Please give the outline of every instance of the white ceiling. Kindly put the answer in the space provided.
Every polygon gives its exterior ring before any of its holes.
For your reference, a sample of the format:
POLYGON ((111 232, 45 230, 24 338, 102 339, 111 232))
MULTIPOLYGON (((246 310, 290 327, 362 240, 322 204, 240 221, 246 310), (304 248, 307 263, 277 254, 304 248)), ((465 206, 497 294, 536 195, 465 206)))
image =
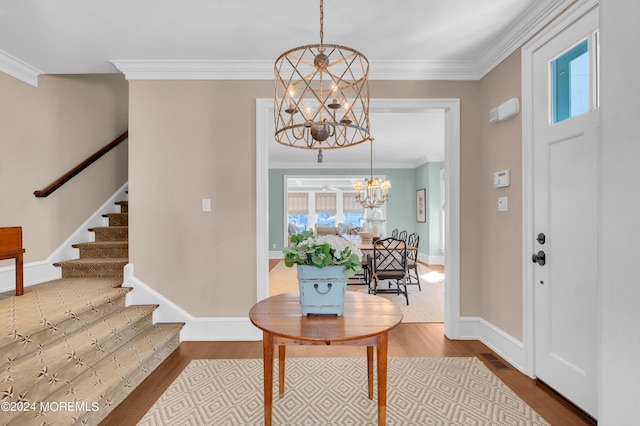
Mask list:
MULTIPOLYGON (((75 74, 124 72, 128 79, 144 78, 209 79, 273 79, 273 62, 283 52, 297 46, 319 43, 319 0, 0 0, 0 70, 35 86, 39 74, 75 74)), ((376 0, 324 0, 324 42, 352 47, 363 53, 370 61, 370 79, 479 79, 574 0, 403 0, 399 2, 376 0)), ((397 114, 371 114, 371 134, 374 138, 374 162, 410 164, 442 159, 441 123, 437 113, 397 114)), ((325 164, 339 159, 336 150, 326 150, 325 164)), ((363 158, 355 149, 369 149, 361 146, 352 148, 354 158, 363 158)), ((339 153, 340 161, 350 163, 349 155, 339 153)), ((280 157, 275 162, 291 162, 290 158, 280 157)), ((314 152, 288 148, 313 156, 314 152)))
MULTIPOLYGON (((327 168, 370 168, 372 150, 374 169, 385 168, 414 168, 427 162, 444 161, 444 110, 440 109, 412 112, 370 112, 371 134, 374 139, 373 146, 369 141, 347 148, 323 150, 323 164, 317 164, 317 151, 304 149, 293 148, 276 143, 274 137, 269 140, 269 166, 273 168, 300 168, 311 167, 320 169, 327 168)), ((274 135, 273 122, 269 121, 265 134, 274 135)))

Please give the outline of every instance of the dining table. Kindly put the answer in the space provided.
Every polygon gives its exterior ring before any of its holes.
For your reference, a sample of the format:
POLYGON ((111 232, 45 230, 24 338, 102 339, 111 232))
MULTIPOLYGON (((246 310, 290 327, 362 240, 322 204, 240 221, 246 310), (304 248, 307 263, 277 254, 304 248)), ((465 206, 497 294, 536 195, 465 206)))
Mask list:
MULTIPOLYGON (((407 300, 408 305, 408 294, 405 283, 404 290, 400 289, 400 283, 396 289, 388 288, 377 288, 377 284, 372 288, 372 283, 375 272, 373 271, 374 267, 373 262, 374 253, 373 253, 376 240, 370 239, 362 239, 361 235, 347 234, 341 236, 363 252, 362 257, 362 273, 358 277, 358 281, 351 284, 357 285, 364 284, 369 288, 369 292, 374 294, 383 293, 403 294, 407 300)), ((403 240, 403 244, 399 244, 402 240, 398 240, 398 245, 402 251, 405 247, 407 251, 418 251, 417 247, 407 245, 403 240)), ((386 248, 394 249, 393 243, 386 248)))

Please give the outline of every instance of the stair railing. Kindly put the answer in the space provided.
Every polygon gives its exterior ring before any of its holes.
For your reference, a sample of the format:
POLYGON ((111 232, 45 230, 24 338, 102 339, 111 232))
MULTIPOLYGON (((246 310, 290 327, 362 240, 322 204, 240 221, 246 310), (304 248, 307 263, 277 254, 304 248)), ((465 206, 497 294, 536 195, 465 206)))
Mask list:
POLYGON ((65 174, 43 189, 34 191, 35 197, 41 198, 46 197, 55 191, 94 162, 103 156, 122 142, 128 138, 128 131, 125 132, 109 143, 65 174))

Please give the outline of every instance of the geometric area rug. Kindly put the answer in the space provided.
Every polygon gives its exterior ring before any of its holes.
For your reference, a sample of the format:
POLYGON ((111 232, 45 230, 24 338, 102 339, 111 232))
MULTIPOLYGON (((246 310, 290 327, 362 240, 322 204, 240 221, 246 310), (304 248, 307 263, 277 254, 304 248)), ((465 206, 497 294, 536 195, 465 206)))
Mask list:
MULTIPOLYGON (((430 358, 389 358, 388 365, 387 407, 387 425, 550 425, 493 374, 481 361, 472 357, 436 357, 430 358)), ((139 425, 231 425, 235 426, 263 425, 263 359, 207 359, 192 361, 140 421, 139 425)), ((374 398, 370 401, 367 396, 366 357, 337 357, 333 358, 288 358, 284 398, 278 398, 277 383, 277 361, 274 366, 273 425, 377 425, 377 392, 374 384, 374 398)))

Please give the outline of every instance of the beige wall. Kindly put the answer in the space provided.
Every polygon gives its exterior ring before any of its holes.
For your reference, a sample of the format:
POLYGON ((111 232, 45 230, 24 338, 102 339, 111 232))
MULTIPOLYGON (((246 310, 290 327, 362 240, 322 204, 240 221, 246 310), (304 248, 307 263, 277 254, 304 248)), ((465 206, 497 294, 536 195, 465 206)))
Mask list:
POLYGON ((460 98, 461 114, 460 167, 461 171, 460 254, 460 272, 461 316, 483 318, 517 339, 522 339, 522 253, 521 128, 521 115, 493 125, 488 122, 489 110, 514 97, 521 99, 521 74, 520 53, 519 49, 480 81, 465 81, 371 82, 371 97, 382 98, 460 98), (507 188, 493 189, 493 172, 511 170, 511 186, 507 188), (509 212, 497 212, 497 196, 509 196, 509 212))
POLYGON ((517 339, 522 339, 523 334, 522 285, 522 129, 521 114, 501 122, 492 124, 488 122, 489 111, 511 98, 521 99, 521 53, 519 49, 480 81, 481 98, 480 109, 481 116, 479 129, 481 134, 480 167, 478 178, 480 201, 477 212, 482 230, 479 255, 482 260, 478 272, 478 277, 483 286, 480 296, 480 316, 517 339), (493 187, 493 173, 509 169, 511 181, 509 187, 497 189, 493 187), (508 196, 508 212, 501 212, 497 210, 498 197, 508 196))
POLYGON ((131 81, 130 86, 130 142, 129 146, 130 258, 136 277, 193 315, 199 317, 247 316, 250 308, 256 301, 255 246, 256 242, 255 193, 255 99, 273 96, 273 82, 209 81, 174 82, 170 81, 131 81), (202 198, 211 198, 212 213, 201 212, 202 198))
MULTIPOLYGON (((256 299, 255 254, 255 99, 273 96, 272 81, 133 81, 129 83, 129 144, 130 258, 135 267, 135 276, 196 317, 244 317, 256 299), (201 213, 201 198, 212 199, 212 213, 201 213)), ((13 102, 2 102, 2 144, 7 155, 0 164, 2 176, 20 175, 17 186, 2 184, 3 202, 0 209, 3 226, 23 225, 30 261, 44 259, 91 213, 126 180, 126 171, 118 164, 127 155, 119 149, 83 173, 87 181, 78 178, 48 198, 40 201, 31 195, 103 144, 92 141, 96 133, 109 133, 109 139, 126 129, 127 82, 120 76, 42 77, 37 89, 0 74, 0 86, 13 102), (24 164, 30 164, 29 173, 21 173, 24 164)), ((372 81, 370 87, 373 98, 459 98, 461 102, 461 316, 481 316, 518 339, 522 337, 520 145, 520 117, 493 125, 488 124, 488 111, 510 97, 520 97, 520 56, 517 52, 481 81, 372 81), (496 190, 492 187, 492 172, 509 168, 513 181, 508 189, 496 190), (497 213, 497 195, 509 195, 510 212, 497 213)))
POLYGON ((483 258, 479 255, 482 229, 478 214, 481 202, 479 177, 481 169, 480 159, 482 146, 481 135, 478 130, 481 118, 480 109, 480 84, 476 81, 375 81, 370 84, 371 97, 376 98, 459 98, 461 111, 460 148, 460 233, 461 237, 460 246, 460 286, 461 302, 460 311, 462 316, 479 316, 481 312, 482 283, 477 279, 483 258))
MULTIPOLYGON (((195 316, 245 316, 256 299, 255 265, 255 99, 273 96, 272 82, 187 81, 131 81, 130 86, 130 193, 130 259, 135 267, 135 276, 195 316), (213 213, 202 213, 200 209, 201 198, 212 198, 213 213)), ((461 194, 462 315, 480 316, 482 287, 477 275, 482 261, 479 255, 482 227, 477 213, 481 203, 479 174, 481 169, 480 159, 480 91, 478 82, 374 81, 370 86, 373 98, 461 98, 461 194)))
MULTIPOLYGON (((112 140, 127 129, 128 109, 127 83, 122 75, 63 76, 39 76, 39 87, 35 88, 0 72, 0 197, 0 226, 23 226, 23 244, 26 249, 25 263, 45 260, 57 248, 127 180, 127 143, 125 142, 46 198, 35 198, 33 192, 45 187, 112 140)), ((11 261, 3 261, 0 266, 14 265, 11 261)))

